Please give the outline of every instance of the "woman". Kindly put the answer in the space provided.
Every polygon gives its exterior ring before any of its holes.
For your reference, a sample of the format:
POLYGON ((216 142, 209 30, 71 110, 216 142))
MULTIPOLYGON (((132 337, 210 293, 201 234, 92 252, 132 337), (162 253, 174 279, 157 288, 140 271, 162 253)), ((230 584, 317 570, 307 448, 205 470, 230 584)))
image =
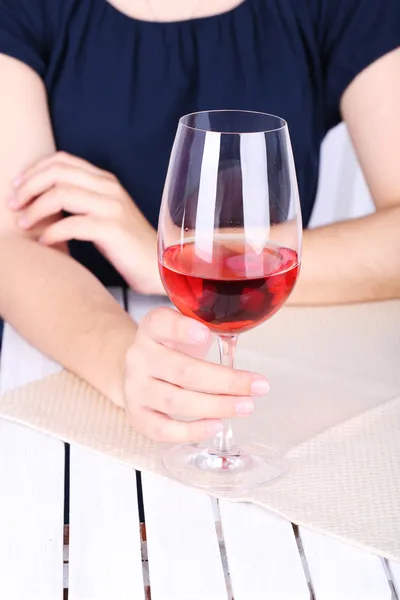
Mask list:
POLYGON ((400 4, 398 0, 271 0, 9 0, 2 0, 0 11, 0 197, 0 314, 40 349, 88 381, 118 405, 125 406, 131 422, 141 432, 156 439, 176 441, 199 440, 219 430, 221 417, 250 414, 254 397, 268 392, 268 381, 256 374, 229 370, 203 361, 210 337, 205 327, 169 310, 154 310, 138 327, 115 303, 103 286, 126 282, 140 293, 162 294, 157 268, 155 227, 169 154, 179 116, 198 109, 239 108, 276 113, 288 120, 294 148, 304 219, 307 226, 316 194, 320 144, 327 131, 344 117, 378 210, 374 215, 305 232, 302 275, 291 301, 298 304, 322 304, 394 298, 400 295, 400 49, 400 4), (172 420, 169 413, 201 418, 189 424, 172 420))

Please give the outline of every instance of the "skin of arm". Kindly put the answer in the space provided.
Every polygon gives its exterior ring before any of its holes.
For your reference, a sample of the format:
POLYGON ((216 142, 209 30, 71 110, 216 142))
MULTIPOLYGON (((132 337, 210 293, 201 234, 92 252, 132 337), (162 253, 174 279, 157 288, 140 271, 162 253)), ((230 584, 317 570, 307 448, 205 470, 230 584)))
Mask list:
POLYGON ((25 168, 55 151, 44 86, 39 77, 26 65, 0 54, 0 77, 2 93, 0 99, 0 211, 0 315, 17 329, 29 342, 73 372, 89 382, 118 405, 123 406, 123 388, 125 355, 135 337, 137 326, 119 306, 93 275, 64 252, 42 246, 37 242, 41 230, 25 233, 17 226, 16 217, 5 205, 12 191, 12 180, 25 168))
MULTIPOLYGON (((119 307, 95 277, 65 253, 41 246, 37 241, 40 231, 25 233, 17 226, 14 215, 5 206, 12 189, 12 179, 27 167, 55 150, 44 87, 38 76, 28 67, 9 57, 0 56, 0 78, 4 92, 0 97, 0 162, 2 166, 0 176, 0 314, 38 348, 89 382, 119 405, 123 405, 123 368, 125 354, 135 337, 136 325, 119 307)), ((377 208, 374 215, 305 232, 302 275, 292 298, 292 304, 331 304, 393 298, 400 296, 400 178, 398 141, 400 137, 400 51, 394 51, 373 64, 356 78, 343 95, 342 111, 377 208)))
POLYGON ((302 271, 297 286, 289 301, 291 304, 308 305, 323 305, 392 299, 400 297, 400 92, 400 48, 386 55, 361 72, 348 87, 342 97, 341 110, 376 207, 376 213, 365 217, 341 222, 304 232, 302 271))
POLYGON ((221 419, 252 414, 254 407, 254 397, 267 395, 269 387, 265 376, 250 372, 235 370, 203 360, 209 348, 211 337, 206 327, 170 309, 160 308, 149 311, 138 327, 119 306, 94 276, 64 252, 41 244, 37 242, 48 224, 41 221, 42 229, 28 234, 17 225, 18 214, 6 208, 14 196, 13 178, 55 150, 43 85, 37 75, 26 66, 14 60, 0 55, 0 83, 6 93, 0 95, 0 165, 0 282, 0 314, 36 347, 91 384, 118 405, 126 409, 128 420, 137 431, 159 441, 179 442, 198 441, 213 436, 222 429, 221 419), (190 419, 176 420, 170 416, 177 414, 190 419))

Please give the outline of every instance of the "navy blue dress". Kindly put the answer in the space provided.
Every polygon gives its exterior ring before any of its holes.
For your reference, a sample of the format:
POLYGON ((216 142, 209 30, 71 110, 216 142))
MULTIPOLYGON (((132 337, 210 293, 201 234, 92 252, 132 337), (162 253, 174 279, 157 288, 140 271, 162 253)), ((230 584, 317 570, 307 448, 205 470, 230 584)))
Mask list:
MULTIPOLYGON (((320 145, 327 131, 340 121, 339 104, 343 92, 356 75, 376 59, 400 45, 400 0, 245 0, 237 7, 220 15, 174 23, 151 23, 128 17, 104 0, 2 0, 0 6, 0 51, 25 62, 43 78, 47 91, 57 147, 83 158, 116 174, 151 223, 156 226, 167 164, 179 116, 196 110, 234 108, 264 111, 284 117, 289 123, 298 176, 304 223, 308 224, 317 190, 320 145)), ((107 284, 119 283, 116 273, 90 244, 73 243, 72 253, 107 284)))

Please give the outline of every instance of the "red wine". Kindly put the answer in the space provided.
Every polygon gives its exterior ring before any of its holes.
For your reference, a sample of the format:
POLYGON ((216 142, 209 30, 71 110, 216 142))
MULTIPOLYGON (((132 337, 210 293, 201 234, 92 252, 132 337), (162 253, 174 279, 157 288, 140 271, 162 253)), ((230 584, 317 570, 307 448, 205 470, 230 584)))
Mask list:
POLYGON ((299 270, 299 259, 296 251, 271 244, 259 250, 254 249, 243 241, 232 238, 215 240, 209 252, 191 242, 172 246, 166 249, 160 262, 160 273, 165 288, 171 300, 183 314, 203 322, 215 333, 239 333, 253 328, 273 315, 286 301, 296 282, 299 270))

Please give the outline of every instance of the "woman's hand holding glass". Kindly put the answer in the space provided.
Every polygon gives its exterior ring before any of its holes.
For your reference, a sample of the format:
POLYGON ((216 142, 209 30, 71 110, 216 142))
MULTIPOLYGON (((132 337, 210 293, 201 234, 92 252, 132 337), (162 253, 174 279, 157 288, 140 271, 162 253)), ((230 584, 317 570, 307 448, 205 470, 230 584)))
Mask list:
POLYGON ((254 397, 266 394, 270 388, 265 377, 244 371, 235 370, 205 361, 212 339, 210 332, 206 326, 171 309, 159 308, 148 313, 141 322, 134 342, 127 356, 125 386, 126 407, 129 418, 136 430, 153 439, 160 441, 180 442, 199 441, 217 434, 222 428, 221 419, 250 415, 254 408, 254 397), (195 420, 190 421, 176 420, 174 416, 195 420))

